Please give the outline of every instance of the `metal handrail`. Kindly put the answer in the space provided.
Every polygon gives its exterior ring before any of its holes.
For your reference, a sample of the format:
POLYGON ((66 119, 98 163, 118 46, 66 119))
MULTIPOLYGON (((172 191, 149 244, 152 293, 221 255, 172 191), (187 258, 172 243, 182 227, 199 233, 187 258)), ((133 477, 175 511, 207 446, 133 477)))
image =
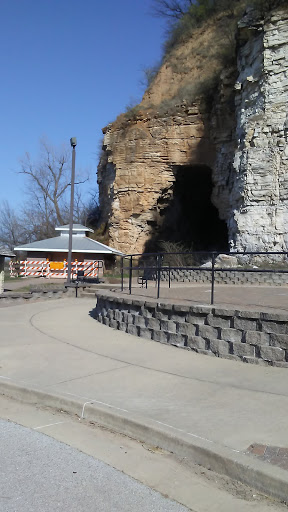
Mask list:
MULTIPOLYGON (((160 296, 160 290, 161 272, 169 270, 169 289, 171 285, 170 275, 172 270, 196 270, 200 271, 211 272, 211 297, 210 304, 214 305, 215 285, 215 273, 223 271, 232 272, 271 273, 288 274, 288 269, 254 268, 240 267, 216 267, 216 258, 219 254, 224 255, 235 256, 239 255, 244 256, 249 256, 253 255, 260 256, 277 255, 288 256, 288 251, 263 251, 259 252, 253 251, 221 252, 217 251, 195 251, 191 252, 182 252, 140 253, 121 256, 121 290, 124 291, 124 270, 129 270, 129 294, 132 294, 132 281, 133 271, 145 270, 148 271, 154 271, 156 277, 157 295, 157 300, 160 296), (187 265, 162 265, 162 263, 164 256, 172 256, 175 255, 183 255, 187 256, 192 255, 206 255, 211 257, 211 266, 205 267, 201 266, 187 265), (151 257, 155 258, 155 265, 144 266, 140 264, 133 267, 133 258, 138 257, 144 258, 151 257), (124 267, 124 261, 129 257, 129 267, 124 267)), ((146 289, 147 287, 148 277, 146 280, 146 289)))

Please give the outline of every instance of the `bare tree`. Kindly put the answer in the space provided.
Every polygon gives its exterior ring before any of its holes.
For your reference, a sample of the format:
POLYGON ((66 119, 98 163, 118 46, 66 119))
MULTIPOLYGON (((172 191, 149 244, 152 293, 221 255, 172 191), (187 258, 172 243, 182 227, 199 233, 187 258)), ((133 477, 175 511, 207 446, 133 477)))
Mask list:
POLYGON ((23 203, 21 210, 21 216, 25 221, 26 229, 29 234, 31 241, 45 239, 54 236, 55 232, 55 226, 58 224, 56 215, 52 205, 47 200, 45 197, 43 199, 33 192, 33 190, 29 190, 29 200, 23 203))
POLYGON ((156 16, 160 17, 164 17, 174 20, 179 20, 188 12, 190 7, 195 3, 193 0, 154 0, 152 4, 152 13, 156 16))
POLYGON ((100 217, 99 195, 98 190, 90 190, 90 199, 84 205, 82 202, 82 206, 79 212, 79 222, 85 225, 93 228, 97 227, 100 217))
POLYGON ((49 216, 51 212, 51 205, 55 212, 57 221, 62 225, 64 221, 62 214, 62 203, 65 199, 65 193, 70 184, 71 166, 71 155, 67 148, 63 147, 59 150, 50 147, 43 139, 40 144, 41 148, 41 152, 40 159, 34 163, 31 158, 28 152, 21 161, 21 173, 28 177, 27 188, 27 193, 31 198, 35 208, 39 209, 44 214, 49 216))
MULTIPOLYGON (((207 18, 211 14, 223 11, 229 11, 233 13, 235 7, 244 2, 240 0, 153 0, 152 7, 152 12, 155 16, 167 18, 171 21, 173 26, 178 20, 182 19, 186 14, 192 19, 199 20, 207 18)), ((263 4, 274 2, 284 2, 288 0, 250 0, 250 3, 263 4)))
MULTIPOLYGON (((21 163, 21 168, 19 172, 26 176, 26 193, 27 200, 23 202, 18 211, 14 210, 6 200, 0 206, 0 243, 13 250, 15 246, 55 236, 55 225, 69 223, 71 172, 71 147, 52 148, 43 139, 40 144, 41 148, 40 157, 34 162, 27 152, 21 163)), ((86 222, 92 226, 96 223, 99 208, 98 197, 94 190, 84 199, 83 195, 77 186, 87 181, 88 177, 78 180, 75 184, 74 221, 86 224, 86 222)))
MULTIPOLYGON (((71 152, 70 147, 64 146, 57 148, 51 146, 44 140, 40 140, 40 147, 41 150, 39 159, 35 162, 33 162, 28 152, 21 161, 21 168, 20 173, 24 174, 27 178, 26 187, 26 193, 28 200, 24 207, 28 230, 33 233, 34 239, 48 238, 53 235, 55 225, 67 223, 69 219, 69 208, 71 172, 71 152)), ((75 202, 76 221, 79 217, 79 210, 84 207, 84 203, 81 192, 76 187, 75 192, 76 201, 75 202)), ((76 186, 87 181, 88 177, 74 183, 76 186)))
POLYGON ((0 207, 0 245, 3 245, 13 251, 13 250, 16 245, 25 243, 29 242, 29 234, 26 229, 26 226, 21 217, 17 213, 11 206, 8 201, 3 201, 0 207))

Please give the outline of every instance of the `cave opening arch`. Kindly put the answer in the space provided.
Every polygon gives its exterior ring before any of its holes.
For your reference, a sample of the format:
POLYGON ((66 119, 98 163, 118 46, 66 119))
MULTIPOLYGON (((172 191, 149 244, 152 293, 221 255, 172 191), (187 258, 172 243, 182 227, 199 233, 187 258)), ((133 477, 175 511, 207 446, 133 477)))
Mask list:
POLYGON ((212 202, 211 198, 213 189, 212 170, 209 166, 205 165, 195 165, 174 166, 173 171, 175 178, 172 188, 169 201, 164 202, 160 195, 157 203, 158 215, 157 229, 149 244, 149 249, 153 247, 161 251, 161 241, 177 242, 186 248, 195 251, 210 251, 225 252, 229 250, 227 225, 225 221, 220 219, 218 210, 212 202))

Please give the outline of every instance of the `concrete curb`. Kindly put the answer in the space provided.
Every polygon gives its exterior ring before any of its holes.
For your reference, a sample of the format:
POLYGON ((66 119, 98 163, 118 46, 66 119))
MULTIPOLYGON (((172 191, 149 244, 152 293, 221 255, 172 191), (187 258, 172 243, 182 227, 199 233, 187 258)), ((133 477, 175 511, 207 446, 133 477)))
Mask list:
POLYGON ((32 404, 59 409, 71 414, 81 417, 84 410, 84 420, 89 420, 136 439, 164 449, 173 453, 179 457, 189 459, 195 463, 248 485, 263 493, 286 503, 288 499, 288 472, 278 467, 220 445, 204 439, 198 438, 187 433, 156 421, 148 419, 108 405, 97 402, 81 400, 77 398, 69 398, 65 395, 48 393, 43 390, 21 386, 11 380, 7 381, 1 379, 0 386, 0 394, 32 404))

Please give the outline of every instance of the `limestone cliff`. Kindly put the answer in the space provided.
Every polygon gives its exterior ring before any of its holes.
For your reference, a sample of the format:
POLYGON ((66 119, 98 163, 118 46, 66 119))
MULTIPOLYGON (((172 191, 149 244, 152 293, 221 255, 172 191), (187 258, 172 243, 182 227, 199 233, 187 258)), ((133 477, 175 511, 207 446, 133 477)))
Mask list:
POLYGON ((225 24, 222 17, 198 31, 185 48, 177 49, 160 70, 152 86, 145 94, 143 100, 133 119, 123 116, 104 129, 104 146, 98 170, 98 178, 102 219, 106 224, 111 245, 126 253, 140 252, 154 248, 158 240, 180 241, 199 250, 213 249, 262 250, 287 250, 288 244, 288 65, 288 8, 282 7, 274 10, 265 20, 256 21, 248 14, 240 21, 238 29, 237 67, 232 64, 223 66, 223 56, 230 39, 224 35, 216 46, 221 58, 211 55, 208 64, 208 50, 216 36, 217 23, 225 24), (201 101, 201 87, 214 86, 212 79, 217 73, 221 75, 210 102, 201 101), (181 70, 177 69, 181 56, 182 62, 181 70), (205 71, 205 82, 201 79, 205 71), (175 100, 176 91, 180 92, 175 100))

